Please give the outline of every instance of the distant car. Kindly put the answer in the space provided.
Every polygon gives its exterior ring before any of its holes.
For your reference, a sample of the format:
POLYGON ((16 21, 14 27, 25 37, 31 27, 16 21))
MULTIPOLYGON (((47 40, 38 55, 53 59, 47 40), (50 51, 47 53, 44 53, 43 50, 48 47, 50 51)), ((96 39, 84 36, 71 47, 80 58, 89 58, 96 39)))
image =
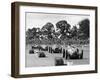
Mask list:
POLYGON ((52 49, 53 54, 54 53, 62 53, 62 48, 56 47, 58 48, 52 49))
POLYGON ((40 50, 44 51, 48 51, 48 46, 44 45, 35 45, 37 46, 32 46, 32 49, 38 49, 40 52, 40 50))
POLYGON ((39 52, 39 57, 41 58, 45 58, 46 56, 44 52, 39 52))
POLYGON ((51 53, 62 53, 62 47, 56 45, 52 45, 54 46, 50 47, 51 49, 51 53))
POLYGON ((48 51, 48 46, 46 45, 41 45, 40 48, 40 50, 44 51, 48 51))
POLYGON ((29 54, 34 54, 34 50, 32 48, 30 51, 29 49, 29 54))
POLYGON ((32 49, 39 49, 39 46, 38 45, 34 45, 33 44, 32 49))

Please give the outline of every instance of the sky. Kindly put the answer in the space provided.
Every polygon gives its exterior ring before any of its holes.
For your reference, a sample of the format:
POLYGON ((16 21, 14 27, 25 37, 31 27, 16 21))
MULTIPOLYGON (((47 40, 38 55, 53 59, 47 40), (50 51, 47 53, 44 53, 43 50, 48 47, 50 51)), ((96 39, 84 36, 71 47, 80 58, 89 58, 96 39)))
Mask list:
POLYGON ((47 22, 51 22, 54 26, 56 29, 56 23, 61 20, 66 20, 71 26, 71 27, 78 24, 81 20, 88 19, 91 17, 88 15, 84 15, 70 14, 57 14, 43 13, 30 13, 32 12, 28 13, 30 12, 26 13, 26 30, 31 29, 34 27, 36 28, 40 27, 38 28, 42 28, 42 26, 44 26, 47 22))

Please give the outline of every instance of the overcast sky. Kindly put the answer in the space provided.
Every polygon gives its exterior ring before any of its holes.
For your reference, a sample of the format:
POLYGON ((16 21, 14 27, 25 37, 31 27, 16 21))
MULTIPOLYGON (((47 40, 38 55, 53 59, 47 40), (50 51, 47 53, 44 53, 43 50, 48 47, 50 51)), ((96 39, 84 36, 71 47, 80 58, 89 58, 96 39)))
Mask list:
POLYGON ((31 30, 33 27, 37 27, 35 28, 39 27, 40 28, 48 22, 50 22, 55 26, 53 27, 57 27, 55 25, 58 21, 62 20, 66 20, 71 26, 78 24, 79 22, 80 21, 87 18, 89 19, 91 17, 88 15, 78 15, 72 14, 74 15, 70 14, 72 15, 68 14, 48 14, 44 13, 46 14, 42 13, 26 13, 26 30, 30 28, 31 30))

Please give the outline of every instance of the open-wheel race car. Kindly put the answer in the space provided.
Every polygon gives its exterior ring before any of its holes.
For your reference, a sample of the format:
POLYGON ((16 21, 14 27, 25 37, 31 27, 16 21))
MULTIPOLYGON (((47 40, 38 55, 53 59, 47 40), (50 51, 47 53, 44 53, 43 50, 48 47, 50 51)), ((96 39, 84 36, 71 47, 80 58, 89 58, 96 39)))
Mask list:
POLYGON ((49 48, 50 53, 62 53, 62 47, 55 45, 54 45, 50 47, 49 48))
POLYGON ((81 49, 81 50, 76 47, 72 46, 68 46, 64 49, 63 50, 63 58, 68 59, 83 59, 83 49, 81 49))
POLYGON ((31 49, 38 49, 40 52, 40 50, 44 51, 48 51, 48 46, 44 45, 36 45, 31 47, 33 48, 31 49))

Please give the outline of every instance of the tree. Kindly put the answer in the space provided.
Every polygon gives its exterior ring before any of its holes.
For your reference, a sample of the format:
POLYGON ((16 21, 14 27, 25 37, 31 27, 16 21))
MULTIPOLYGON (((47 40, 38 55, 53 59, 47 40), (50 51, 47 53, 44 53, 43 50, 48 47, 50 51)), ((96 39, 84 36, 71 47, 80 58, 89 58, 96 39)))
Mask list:
POLYGON ((90 23, 89 19, 85 19, 79 22, 79 24, 80 28, 79 26, 79 30, 81 37, 85 38, 89 38, 89 32, 90 34, 89 26, 90 28, 90 23))
POLYGON ((71 37, 77 37, 77 33, 78 31, 77 26, 73 26, 73 28, 71 30, 71 37))
POLYGON ((53 33, 55 33, 55 29, 53 24, 49 22, 47 23, 43 26, 41 30, 43 35, 45 35, 49 38, 47 39, 52 39, 53 37, 53 33))
POLYGON ((28 29, 26 32, 26 37, 31 40, 32 39, 39 38, 39 36, 41 33, 40 28, 35 28, 33 27, 32 29, 28 29))
POLYGON ((33 33, 32 29, 28 29, 26 33, 26 35, 27 39, 31 40, 33 38, 33 34, 32 31, 33 33))
POLYGON ((68 36, 69 31, 71 26, 69 26, 71 25, 66 22, 68 21, 62 20, 56 23, 57 30, 59 30, 60 34, 62 39, 66 38, 66 36, 68 36))

